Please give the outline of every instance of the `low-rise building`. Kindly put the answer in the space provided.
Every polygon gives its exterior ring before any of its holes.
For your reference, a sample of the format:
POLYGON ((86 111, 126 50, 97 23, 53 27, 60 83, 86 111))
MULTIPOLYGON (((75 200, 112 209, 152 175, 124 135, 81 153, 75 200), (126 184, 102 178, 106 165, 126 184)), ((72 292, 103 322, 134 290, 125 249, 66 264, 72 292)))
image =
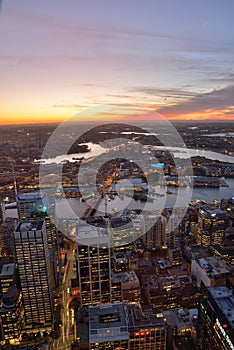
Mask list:
POLYGON ((222 260, 222 259, 215 256, 211 257, 209 257, 197 259, 193 259, 192 261, 191 268, 191 274, 196 277, 198 287, 199 285, 200 287, 201 283, 201 282, 206 286, 225 285, 226 281, 226 278, 230 276, 230 272, 226 265, 222 260))
POLYGON ((112 302, 120 301, 125 302, 137 302, 139 301, 141 296, 140 290, 140 283, 138 278, 136 274, 133 270, 129 271, 115 273, 112 273, 112 302))

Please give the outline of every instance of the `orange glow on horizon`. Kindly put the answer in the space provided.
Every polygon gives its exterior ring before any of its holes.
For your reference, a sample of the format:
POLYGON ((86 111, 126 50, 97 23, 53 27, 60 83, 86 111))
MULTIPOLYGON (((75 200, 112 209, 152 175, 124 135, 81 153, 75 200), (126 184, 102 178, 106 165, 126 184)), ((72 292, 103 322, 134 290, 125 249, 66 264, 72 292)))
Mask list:
POLYGON ((203 110, 205 111, 197 112, 193 112, 181 114, 180 115, 176 114, 165 114, 164 117, 169 120, 183 120, 187 121, 191 120, 195 120, 199 121, 199 120, 203 121, 208 120, 227 120, 234 121, 234 113, 233 111, 233 115, 227 114, 231 112, 224 110, 215 110, 217 111, 211 110, 203 110))
MULTIPOLYGON (((127 105, 123 106, 120 105, 116 111, 116 113, 114 108, 112 112, 102 110, 102 105, 100 105, 100 111, 98 111, 98 106, 94 107, 97 111, 92 112, 92 106, 91 108, 77 110, 76 108, 67 110, 66 108, 54 111, 49 110, 42 114, 42 110, 25 114, 21 113, 18 114, 14 113, 0 117, 0 125, 19 124, 33 124, 60 123, 73 118, 77 118, 80 122, 91 121, 117 121, 121 122, 121 120, 157 120, 157 111, 146 109, 142 107, 130 109, 129 110, 127 105)), ((162 117, 169 120, 182 120, 186 121, 193 120, 197 121, 208 120, 227 120, 234 121, 234 112, 232 116, 229 110, 206 110, 199 112, 194 112, 179 114, 162 114, 162 117)))

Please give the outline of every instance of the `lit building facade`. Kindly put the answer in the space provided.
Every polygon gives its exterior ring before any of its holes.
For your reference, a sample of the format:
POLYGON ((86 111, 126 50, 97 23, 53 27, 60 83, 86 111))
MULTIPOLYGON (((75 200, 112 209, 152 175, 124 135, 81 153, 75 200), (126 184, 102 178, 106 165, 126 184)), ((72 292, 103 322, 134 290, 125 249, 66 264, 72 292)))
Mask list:
POLYGON ((111 273, 110 252, 109 237, 107 231, 103 228, 93 226, 84 224, 77 227, 77 250, 78 276, 80 285, 81 305, 84 306, 96 305, 111 302, 111 273))
POLYGON ((2 257, 11 261, 13 261, 15 257, 15 250, 14 243, 13 234, 18 223, 18 219, 14 218, 7 217, 1 226, 0 231, 0 235, 1 235, 0 239, 1 253, 2 257))
POLYGON ((55 223, 53 222, 55 219, 55 203, 53 197, 48 197, 46 193, 36 192, 30 193, 22 193, 17 195, 17 204, 18 214, 20 221, 34 220, 37 221, 43 220, 45 222, 45 226, 49 251, 50 260, 52 276, 53 280, 53 287, 57 286, 58 280, 58 273, 57 269, 58 261, 57 230, 55 223))
POLYGON ((14 263, 10 263, 8 264, 4 264, 2 267, 1 273, 0 276, 0 283, 2 294, 6 293, 9 287, 13 285, 17 284, 17 275, 16 264, 14 263))
POLYGON ((111 292, 112 302, 136 302, 140 301, 141 295, 140 281, 139 280, 135 272, 133 271, 123 271, 125 272, 120 272, 114 273, 113 271, 112 275, 111 292))
POLYGON ((43 221, 26 221, 20 223, 14 233, 14 238, 16 254, 16 258, 19 270, 19 274, 25 312, 26 327, 30 328, 42 328, 50 327, 52 323, 52 307, 51 284, 51 277, 48 248, 45 224, 43 221))
POLYGON ((2 299, 2 305, 0 309, 0 314, 2 329, 3 340, 9 342, 13 341, 15 342, 20 341, 21 337, 21 333, 25 322, 25 317, 23 304, 22 299, 22 294, 20 290, 15 287, 17 286, 11 285, 3 296, 2 299))
POLYGON ((33 220, 31 219, 39 220, 43 220, 45 221, 48 244, 48 247, 51 248, 56 245, 56 228, 51 218, 55 218, 55 204, 53 198, 49 198, 45 193, 34 192, 32 193, 24 193, 18 194, 17 199, 17 206, 19 219, 22 221, 25 220, 33 220))
POLYGON ((155 223, 156 217, 155 215, 150 215, 145 217, 145 229, 146 233, 143 237, 143 241, 146 249, 152 250, 156 249, 160 249, 165 245, 166 237, 166 231, 165 233, 166 225, 166 218, 162 215, 158 217, 157 221, 155 223))
POLYGON ((197 342, 200 349, 218 350, 234 350, 234 306, 233 288, 229 288, 225 286, 217 286, 213 287, 202 287, 202 295, 199 304, 198 311, 199 309, 198 324, 198 340, 197 342))
POLYGON ((211 245, 220 244, 222 243, 227 225, 227 220, 226 211, 222 210, 217 207, 211 205, 207 205, 199 209, 198 216, 198 226, 197 243, 208 248, 211 245))

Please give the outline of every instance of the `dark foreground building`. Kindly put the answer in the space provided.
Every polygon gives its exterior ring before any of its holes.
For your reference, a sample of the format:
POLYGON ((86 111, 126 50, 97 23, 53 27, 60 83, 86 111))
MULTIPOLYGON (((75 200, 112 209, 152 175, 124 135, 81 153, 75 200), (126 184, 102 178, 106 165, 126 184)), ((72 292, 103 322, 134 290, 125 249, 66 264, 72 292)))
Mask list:
POLYGON ((234 303, 233 288, 224 286, 215 286, 213 287, 202 287, 202 295, 199 303, 198 330, 198 349, 221 350, 234 350, 234 303))

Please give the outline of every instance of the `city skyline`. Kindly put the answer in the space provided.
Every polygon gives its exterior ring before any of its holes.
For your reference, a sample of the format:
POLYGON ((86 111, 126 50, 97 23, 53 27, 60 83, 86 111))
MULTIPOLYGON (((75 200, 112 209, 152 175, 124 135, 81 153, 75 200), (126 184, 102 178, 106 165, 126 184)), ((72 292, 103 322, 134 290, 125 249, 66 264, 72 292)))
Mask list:
POLYGON ((2 2, 0 15, 1 75, 2 95, 0 119, 3 124, 61 122, 65 119, 87 108, 104 104, 121 104, 124 108, 130 104, 156 111, 171 120, 215 120, 220 119, 233 120, 234 106, 232 101, 234 89, 233 56, 234 45, 232 25, 233 2, 227 0, 223 3, 216 1, 189 3, 182 1, 175 3, 171 1, 150 1, 146 4, 127 2, 115 4, 104 0, 95 5, 91 2, 71 1, 64 3, 42 1, 36 5, 26 0, 19 2, 11 0, 2 2))

